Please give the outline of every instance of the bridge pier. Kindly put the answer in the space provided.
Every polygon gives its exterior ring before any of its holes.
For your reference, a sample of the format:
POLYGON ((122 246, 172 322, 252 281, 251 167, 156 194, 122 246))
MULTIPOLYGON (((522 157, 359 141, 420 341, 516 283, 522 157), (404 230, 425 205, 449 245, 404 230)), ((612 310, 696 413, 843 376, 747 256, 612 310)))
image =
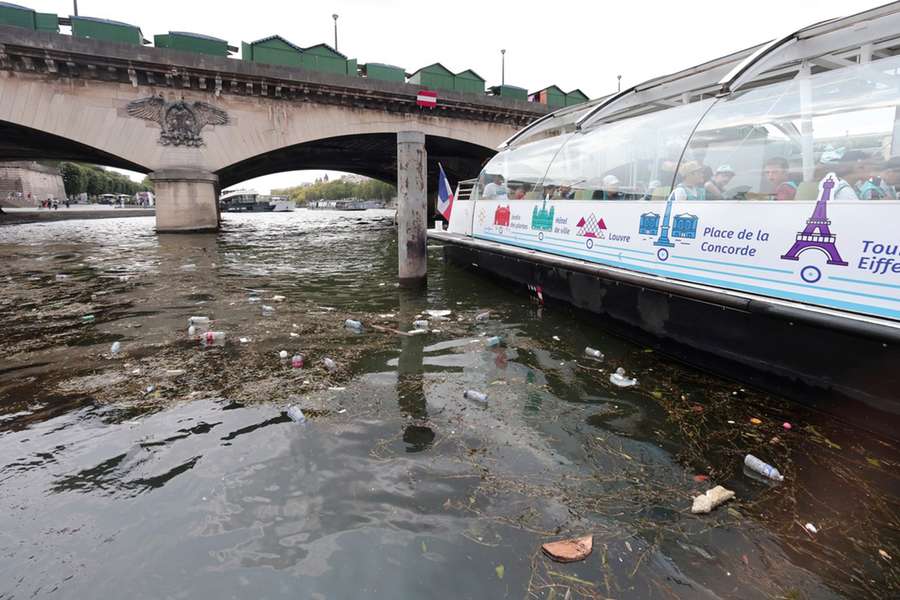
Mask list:
POLYGON ((201 170, 180 168, 159 170, 151 173, 149 177, 153 181, 156 200, 156 231, 161 233, 178 232, 217 232, 220 224, 218 205, 218 178, 215 174, 201 170))
POLYGON ((426 281, 427 261, 426 253, 427 241, 427 198, 426 194, 427 176, 427 161, 424 133, 417 131, 403 131, 397 133, 397 183, 398 205, 397 213, 398 229, 398 245, 399 281, 401 285, 408 286, 424 285, 426 281))

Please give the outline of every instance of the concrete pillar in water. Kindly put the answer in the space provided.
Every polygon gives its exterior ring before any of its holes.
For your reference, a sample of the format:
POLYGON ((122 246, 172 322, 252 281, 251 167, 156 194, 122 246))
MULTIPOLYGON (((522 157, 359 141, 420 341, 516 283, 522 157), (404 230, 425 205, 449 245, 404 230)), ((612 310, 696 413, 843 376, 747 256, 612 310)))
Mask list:
POLYGON ((165 169, 153 172, 149 176, 154 185, 154 192, 156 199, 156 232, 213 232, 219 230, 218 193, 218 176, 212 173, 193 169, 165 169))
POLYGON ((423 285, 426 279, 427 211, 426 189, 427 173, 427 160, 425 148, 425 134, 415 131, 406 131, 397 133, 397 141, 398 245, 399 279, 401 285, 423 285))

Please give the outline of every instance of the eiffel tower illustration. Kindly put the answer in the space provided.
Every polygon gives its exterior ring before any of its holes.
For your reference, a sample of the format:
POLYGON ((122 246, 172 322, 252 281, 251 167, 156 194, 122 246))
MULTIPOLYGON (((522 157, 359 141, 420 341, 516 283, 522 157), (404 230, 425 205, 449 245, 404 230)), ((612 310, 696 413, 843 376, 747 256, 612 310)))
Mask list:
POLYGON ((835 244, 836 236, 831 233, 829 226, 831 222, 827 217, 827 203, 830 198, 831 192, 835 185, 835 177, 834 173, 829 173, 820 185, 820 195, 813 212, 809 219, 803 231, 799 232, 793 245, 787 253, 780 257, 786 260, 799 260, 799 255, 804 251, 811 248, 817 248, 826 253, 829 258, 827 264, 847 266, 847 262, 842 259, 835 244))

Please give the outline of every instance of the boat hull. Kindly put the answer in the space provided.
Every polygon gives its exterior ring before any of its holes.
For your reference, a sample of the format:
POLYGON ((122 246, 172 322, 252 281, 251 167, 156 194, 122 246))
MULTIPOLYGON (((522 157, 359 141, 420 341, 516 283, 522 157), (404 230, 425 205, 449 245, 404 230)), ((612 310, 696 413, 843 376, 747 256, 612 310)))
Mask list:
POLYGON ((492 277, 498 276, 523 288, 539 286, 545 300, 564 302, 602 317, 602 325, 623 336, 654 347, 687 363, 775 392, 784 394, 843 416, 871 429, 884 430, 885 423, 896 423, 900 412, 900 375, 896 366, 900 363, 900 347, 892 331, 850 319, 846 323, 815 313, 807 314, 763 301, 750 301, 713 290, 685 289, 679 294, 678 282, 667 282, 668 289, 593 268, 584 268, 575 261, 560 260, 556 257, 476 241, 454 240, 454 236, 436 236, 445 242, 444 251, 447 261, 492 277))

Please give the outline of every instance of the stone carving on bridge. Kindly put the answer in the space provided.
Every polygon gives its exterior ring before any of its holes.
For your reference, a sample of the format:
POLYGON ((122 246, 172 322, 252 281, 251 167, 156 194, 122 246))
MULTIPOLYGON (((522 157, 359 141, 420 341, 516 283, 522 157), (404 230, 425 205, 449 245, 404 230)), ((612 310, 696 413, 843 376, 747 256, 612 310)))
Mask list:
POLYGON ((205 102, 196 101, 189 103, 183 99, 173 102, 167 102, 162 96, 152 96, 130 102, 127 106, 127 112, 131 116, 156 122, 161 128, 159 143, 163 145, 184 146, 191 146, 195 147, 205 145, 200 131, 207 125, 223 125, 228 123, 229 119, 226 112, 205 102))

